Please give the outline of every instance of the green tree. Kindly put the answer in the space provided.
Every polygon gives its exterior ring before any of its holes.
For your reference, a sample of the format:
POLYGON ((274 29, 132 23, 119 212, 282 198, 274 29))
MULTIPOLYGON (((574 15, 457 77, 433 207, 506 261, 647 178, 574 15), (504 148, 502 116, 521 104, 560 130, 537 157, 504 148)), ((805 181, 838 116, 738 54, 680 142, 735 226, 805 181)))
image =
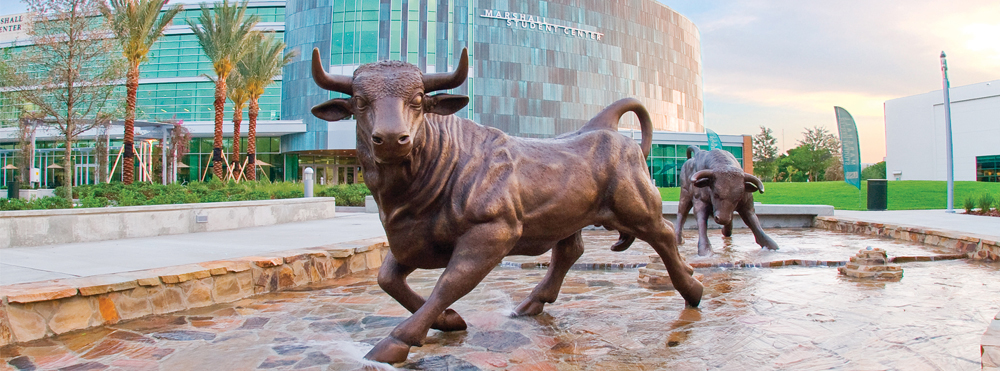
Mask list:
POLYGON ((807 128, 803 135, 803 139, 798 142, 800 146, 788 151, 790 157, 794 167, 806 173, 810 181, 817 181, 824 178, 828 168, 832 166, 837 166, 836 160, 840 155, 840 141, 823 127, 818 126, 811 128, 807 128))
POLYGON ((159 0, 111 0, 111 7, 102 4, 101 11, 109 23, 116 39, 120 42, 122 54, 128 61, 128 69, 126 75, 126 101, 123 146, 124 146, 122 176, 123 183, 130 184, 134 181, 134 129, 136 102, 140 64, 147 60, 147 56, 153 44, 161 37, 176 15, 182 8, 180 4, 170 7, 167 11, 160 13, 167 1, 159 0))
POLYGON ((776 146, 776 140, 773 136, 772 130, 760 125, 761 132, 753 137, 753 152, 754 174, 763 181, 774 181, 777 168, 778 150, 776 146))
POLYGON ((213 174, 219 179, 223 178, 222 129, 228 77, 235 67, 236 63, 249 51, 248 45, 256 32, 252 30, 260 19, 257 15, 245 16, 248 0, 244 0, 243 3, 230 5, 229 0, 215 3, 214 10, 210 11, 207 3, 201 3, 201 14, 197 23, 190 26, 205 54, 212 61, 213 69, 216 74, 215 82, 216 84, 214 106, 215 111, 214 120, 215 125, 212 157, 213 165, 213 174))
POLYGON ((67 191, 64 196, 71 199, 75 173, 72 158, 73 143, 78 135, 110 119, 110 111, 115 106, 108 103, 116 83, 123 71, 113 40, 106 38, 109 27, 100 16, 103 2, 99 0, 26 0, 27 10, 34 14, 34 21, 28 32, 31 44, 2 66, 2 83, 7 90, 14 92, 20 99, 33 105, 33 109, 46 119, 42 123, 60 132, 64 146, 63 177, 67 191))
POLYGON ((886 179, 886 161, 881 161, 863 169, 861 173, 862 180, 875 179, 886 179))
POLYGON ((238 69, 240 75, 244 76, 249 97, 249 111, 248 146, 247 150, 248 164, 246 176, 250 180, 256 180, 256 156, 255 152, 256 146, 256 124, 259 111, 259 99, 264 93, 267 86, 273 83, 274 76, 281 74, 282 68, 293 60, 295 52, 284 53, 285 43, 278 40, 271 34, 261 34, 255 38, 251 51, 245 58, 241 59, 238 69))

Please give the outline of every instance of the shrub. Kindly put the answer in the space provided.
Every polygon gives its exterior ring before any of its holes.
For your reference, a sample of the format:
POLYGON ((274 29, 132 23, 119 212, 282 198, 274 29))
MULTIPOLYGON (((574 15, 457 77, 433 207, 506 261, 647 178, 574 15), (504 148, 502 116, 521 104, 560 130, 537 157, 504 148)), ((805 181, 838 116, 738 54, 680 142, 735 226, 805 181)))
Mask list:
POLYGON ((984 213, 989 212, 996 201, 992 195, 988 193, 983 193, 979 199, 979 205, 980 211, 984 213))
POLYGON ((371 194, 370 190, 363 184, 351 184, 349 185, 335 185, 324 188, 317 191, 316 195, 320 197, 336 197, 336 205, 341 206, 364 206, 366 196, 371 194))
POLYGON ((967 215, 972 213, 975 206, 975 202, 971 196, 968 196, 964 201, 964 205, 963 205, 967 215))

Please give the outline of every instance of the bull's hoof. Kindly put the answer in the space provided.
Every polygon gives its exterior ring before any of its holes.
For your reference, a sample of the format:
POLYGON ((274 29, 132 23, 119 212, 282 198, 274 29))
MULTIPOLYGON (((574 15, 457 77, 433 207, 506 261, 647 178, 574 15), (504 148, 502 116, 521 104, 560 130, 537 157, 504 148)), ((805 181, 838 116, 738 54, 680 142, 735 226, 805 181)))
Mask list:
POLYGON ((534 316, 542 313, 544 307, 544 303, 528 298, 518 305, 514 312, 514 316, 534 316))
POLYGON ((685 300, 687 305, 691 307, 696 308, 700 305, 704 289, 703 285, 697 280, 691 277, 692 284, 684 291, 680 292, 682 296, 685 300))
POLYGON ((364 358, 373 361, 392 364, 405 361, 409 353, 410 345, 403 342, 390 336, 377 343, 373 349, 366 354, 364 358))
POLYGON ((467 325, 463 318, 458 313, 452 309, 446 309, 436 320, 430 328, 446 332, 455 331, 462 331, 467 329, 467 325))

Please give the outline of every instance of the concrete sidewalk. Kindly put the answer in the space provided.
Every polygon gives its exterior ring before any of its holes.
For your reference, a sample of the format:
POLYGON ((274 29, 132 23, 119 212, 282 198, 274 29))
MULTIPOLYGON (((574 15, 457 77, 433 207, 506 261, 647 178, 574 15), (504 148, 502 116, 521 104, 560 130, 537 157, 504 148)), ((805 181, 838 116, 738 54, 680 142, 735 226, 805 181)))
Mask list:
MULTIPOLYGON (((216 232, 210 232, 108 241, 0 249, 0 286, 13 284, 126 272, 250 256, 274 252, 313 247, 384 236, 384 232, 377 214, 338 212, 336 218, 216 232)), ((882 211, 854 211, 836 210, 834 216, 870 222, 913 226, 982 236, 1000 240, 1000 218, 947 213, 943 210, 882 211)))
POLYGON ((257 255, 265 253, 322 246, 337 243, 385 236, 378 214, 338 212, 334 218, 243 229, 107 241, 0 249, 0 286, 19 283, 127 272, 257 255))
POLYGON ((958 232, 964 234, 972 234, 990 237, 994 240, 1000 240, 1000 217, 969 215, 960 212, 956 213, 948 213, 944 209, 939 210, 909 210, 887 211, 860 211, 838 210, 834 211, 834 217, 844 217, 874 223, 905 225, 937 230, 958 232))

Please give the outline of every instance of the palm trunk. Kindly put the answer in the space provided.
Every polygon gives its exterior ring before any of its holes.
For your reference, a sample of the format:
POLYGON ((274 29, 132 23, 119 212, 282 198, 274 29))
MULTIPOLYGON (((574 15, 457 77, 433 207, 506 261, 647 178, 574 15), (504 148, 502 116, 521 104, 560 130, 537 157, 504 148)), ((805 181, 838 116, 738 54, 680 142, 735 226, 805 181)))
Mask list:
POLYGON ((217 75, 214 106, 215 110, 214 123, 214 135, 212 161, 213 161, 213 174, 218 180, 223 180, 223 161, 225 161, 222 155, 222 150, 223 130, 222 128, 224 116, 224 105, 226 98, 226 81, 227 73, 223 73, 217 75))
POLYGON ((259 109, 258 100, 259 97, 251 97, 249 103, 249 109, 248 114, 249 118, 248 137, 248 143, 247 154, 249 167, 246 171, 246 178, 252 181, 256 180, 256 164, 255 166, 256 156, 255 152, 256 146, 256 123, 259 109))
POLYGON ((232 161, 234 164, 231 170, 234 177, 238 176, 240 169, 240 138, 242 115, 242 104, 237 104, 234 102, 233 122, 234 130, 232 152, 232 161))
POLYGON ((123 147, 124 146, 122 174, 122 180, 124 184, 132 184, 134 180, 134 131, 135 113, 139 71, 139 63, 135 62, 130 64, 127 74, 126 88, 127 89, 123 147))

